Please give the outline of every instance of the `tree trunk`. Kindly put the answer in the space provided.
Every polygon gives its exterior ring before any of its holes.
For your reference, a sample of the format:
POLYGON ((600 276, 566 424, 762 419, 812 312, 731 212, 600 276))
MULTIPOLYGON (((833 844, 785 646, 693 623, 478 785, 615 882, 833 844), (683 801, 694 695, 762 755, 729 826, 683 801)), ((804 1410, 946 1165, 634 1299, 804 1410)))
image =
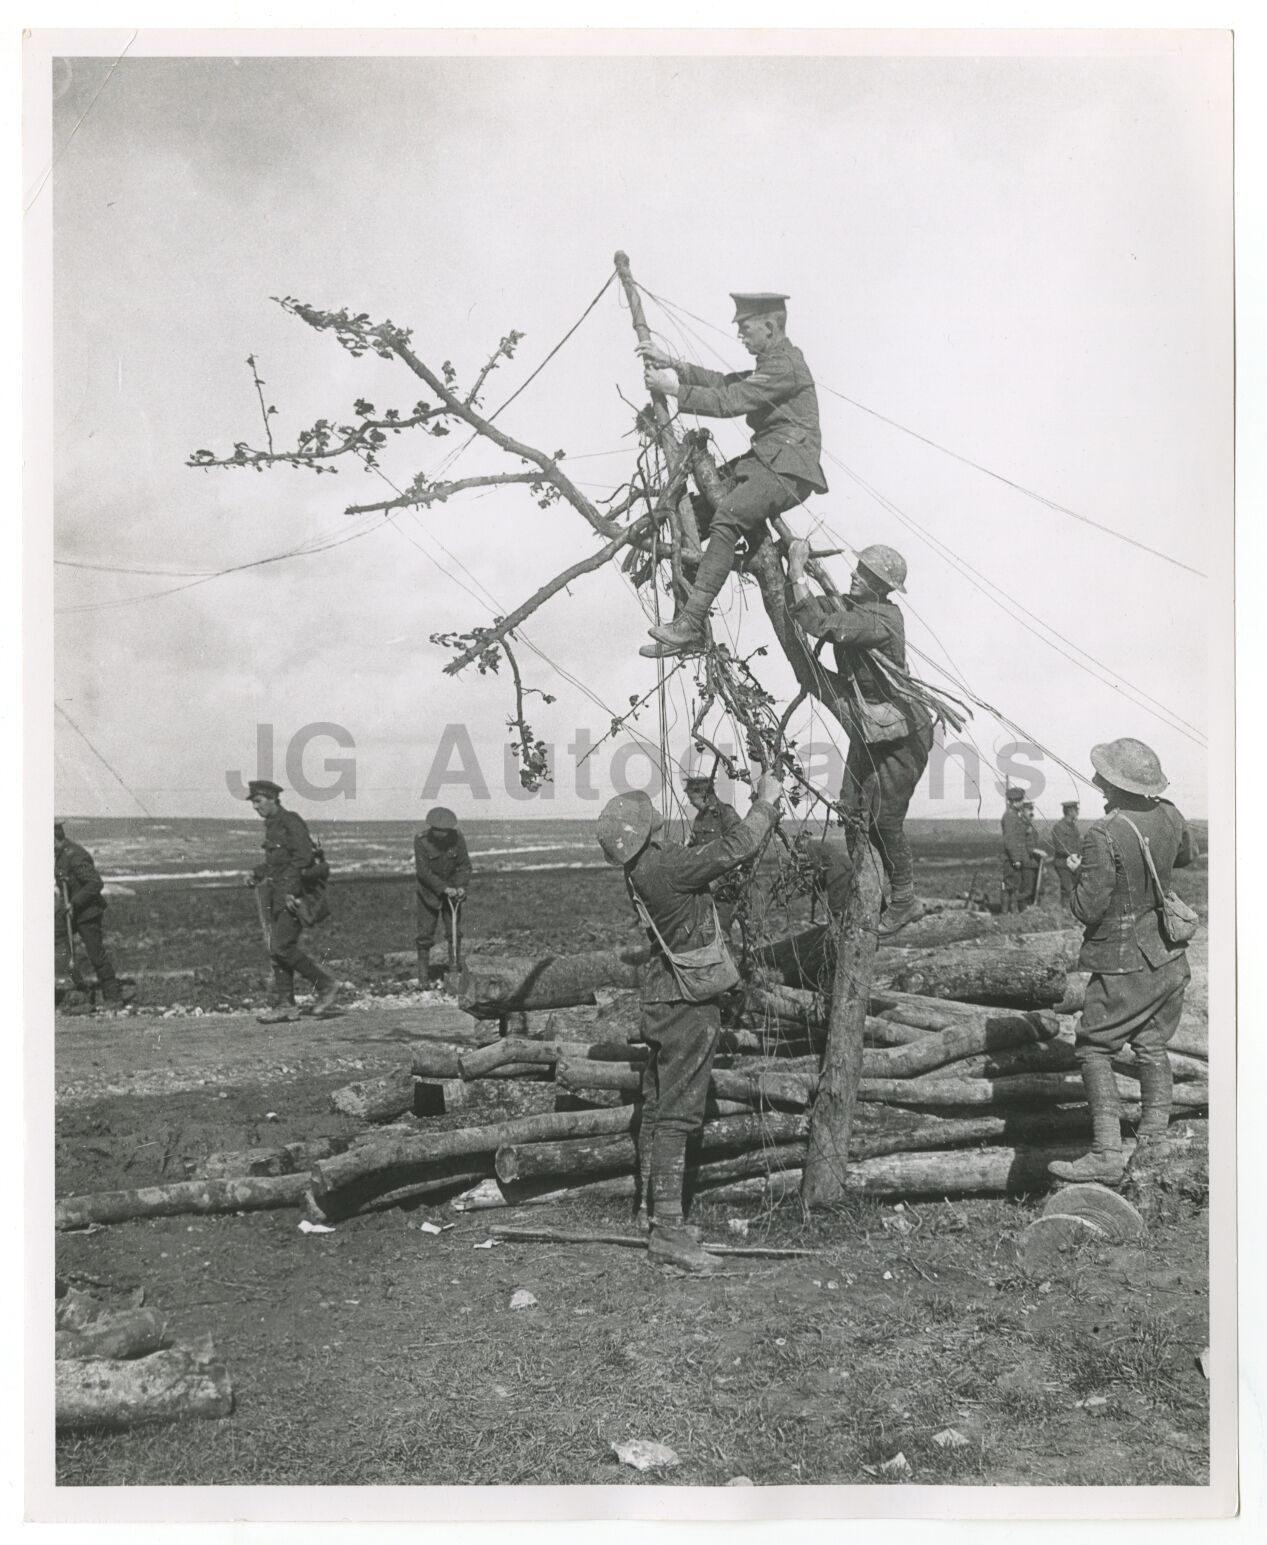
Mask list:
POLYGON ((136 1308, 120 1314, 103 1316, 83 1329, 59 1329, 55 1335, 55 1356, 59 1359, 118 1359, 133 1358, 162 1348, 167 1338, 167 1324, 163 1316, 153 1309, 136 1308))
POLYGON ((801 1195, 806 1207, 824 1206, 842 1196, 849 1151, 854 1107, 861 1078, 864 1036, 881 903, 881 861, 878 853, 864 841, 859 845, 837 944, 827 1046, 817 1086, 801 1195))
POLYGON ((427 1133, 374 1132, 343 1154, 317 1163, 311 1171, 312 1189, 317 1199, 382 1171, 416 1171, 457 1156, 495 1153, 498 1147, 509 1143, 622 1133, 631 1129, 635 1112, 632 1105, 570 1112, 557 1112, 514 1118, 496 1125, 457 1128, 427 1133))
POLYGON ((452 1047, 420 1042, 410 1045, 411 1071, 414 1076, 439 1080, 460 1079, 462 1075, 458 1052, 452 1047))
MULTIPOLYGON (((496 1178, 505 1183, 550 1175, 565 1176, 634 1167, 636 1155, 635 1145, 629 1137, 537 1143, 508 1144, 498 1149, 495 1159, 496 1178)), ((807 1116, 775 1113, 764 1116, 749 1115, 707 1122, 696 1140, 687 1146, 688 1164, 695 1154, 756 1147, 760 1150, 782 1143, 799 1142, 808 1135, 809 1121, 807 1116)))
MULTIPOLYGON (((1080 1074, 1038 1073, 988 1078, 962 1078, 862 1079, 858 1097, 865 1101, 880 1101, 911 1106, 984 1106, 1005 1107, 1036 1103, 1079 1103, 1086 1097, 1080 1074)), ((1208 1085, 1196 1081, 1175 1083, 1172 1103, 1189 1108, 1200 1108, 1208 1103, 1208 1085)), ((1117 1079, 1119 1094, 1128 1099, 1138 1096, 1138 1084, 1133 1080, 1120 1074, 1117 1079)))
POLYGON ((897 970, 889 977, 890 988, 939 998, 1000 1007, 1033 1009, 1053 1006, 1062 1000, 1066 987, 1065 966, 1052 963, 1022 948, 999 947, 989 949, 931 952, 897 970))
POLYGON ((319 1197, 309 1188, 304 1198, 304 1213, 313 1221, 338 1222, 351 1216, 381 1211, 430 1198, 443 1198, 455 1191, 462 1191, 488 1177, 490 1164, 483 1156, 460 1156, 436 1162, 424 1177, 410 1176, 408 1171, 386 1169, 319 1197))
POLYGON ((302 1172, 306 1174, 312 1163, 343 1151, 349 1146, 351 1139, 322 1138, 269 1148, 265 1147, 238 1151, 220 1151, 196 1162, 188 1178, 198 1180, 238 1179, 249 1177, 274 1177, 302 1172))
POLYGON ((183 1181, 164 1186, 100 1193, 63 1199, 56 1204, 55 1227, 59 1230, 151 1217, 258 1210, 298 1205, 307 1187, 307 1177, 301 1174, 276 1177, 183 1181))
POLYGON ((337 1112, 372 1123, 389 1121, 413 1109, 415 1098, 413 1074, 409 1068, 403 1067, 381 1077, 356 1082, 331 1092, 330 1105, 337 1112))
POLYGON ((55 1419, 58 1430, 119 1429, 143 1423, 228 1416, 233 1407, 233 1397, 228 1373, 209 1345, 201 1349, 178 1347, 131 1361, 97 1360, 62 1360, 55 1365, 55 1419))
POLYGON ((922 1035, 920 1039, 897 1048, 864 1050, 862 1058, 862 1075, 869 1078, 911 1078, 976 1054, 1049 1042, 1058 1029, 1055 1024, 1035 1015, 1032 1020, 1011 1016, 963 1024, 934 1035, 922 1035))
MULTIPOLYGON (((813 1097, 816 1078, 812 1073, 750 1072, 713 1068, 708 1090, 715 1099, 753 1104, 782 1104, 804 1109, 813 1097)), ((556 1064, 555 1078, 560 1088, 572 1091, 595 1089, 617 1090, 626 1093, 637 1093, 641 1086, 642 1074, 639 1069, 613 1062, 578 1062, 568 1059, 556 1064)))
POLYGON ((553 1066, 563 1059, 575 1062, 587 1061, 641 1063, 647 1059, 646 1047, 632 1046, 623 1042, 600 1042, 538 1041, 509 1037, 470 1053, 464 1053, 459 1059, 462 1078, 469 1080, 487 1076, 509 1064, 553 1066))
POLYGON ((595 990, 602 987, 637 987, 640 967, 650 955, 648 947, 639 946, 562 956, 546 957, 516 964, 516 969, 500 971, 494 966, 477 973, 469 968, 464 972, 459 1002, 461 1009, 479 1019, 495 1019, 516 1011, 555 1009, 595 1003, 595 990))

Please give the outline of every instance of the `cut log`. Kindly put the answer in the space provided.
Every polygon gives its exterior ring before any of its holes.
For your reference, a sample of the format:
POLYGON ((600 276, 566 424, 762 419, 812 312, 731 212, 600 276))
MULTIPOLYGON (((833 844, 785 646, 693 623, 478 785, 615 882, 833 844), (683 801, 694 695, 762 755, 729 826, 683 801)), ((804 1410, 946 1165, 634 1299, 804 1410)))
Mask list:
POLYGON ((999 1007, 1030 1009, 1050 1007, 1061 1001, 1066 991, 1066 969, 1024 949, 999 946, 991 949, 930 951, 917 961, 902 967, 889 977, 892 989, 940 998, 999 1007))
POLYGON ((462 1078, 458 1052, 454 1048, 426 1042, 419 1042, 410 1045, 411 1071, 414 1076, 441 1080, 462 1078))
POLYGON ((549 1113, 513 1118, 499 1124, 422 1133, 375 1132, 343 1154, 314 1164, 311 1174, 313 1193, 318 1198, 382 1171, 423 1170, 441 1160, 464 1155, 493 1154, 501 1145, 523 1141, 543 1141, 628 1132, 634 1120, 634 1107, 620 1107, 549 1113))
POLYGON ((1084 1146, 1066 1144, 1049 1146, 1003 1147, 898 1154, 864 1160, 850 1166, 845 1178, 847 1191, 896 1198, 935 1197, 977 1194, 1002 1195, 1049 1189, 1052 1183, 1047 1169, 1052 1160, 1076 1158, 1086 1150, 1084 1146))
POLYGON ((201 1348, 178 1347, 130 1361, 103 1360, 61 1360, 55 1366, 55 1420, 58 1430, 119 1429, 146 1423, 227 1416, 233 1407, 230 1377, 209 1343, 201 1348))
MULTIPOLYGON (((989 1078, 961 1078, 863 1079, 858 1098, 918 1106, 970 1106, 989 1105, 1001 1107, 1030 1102, 1079 1102, 1085 1097, 1080 1074, 1038 1073, 989 1078)), ((1175 1084, 1172 1103, 1187 1108, 1202 1108, 1209 1102, 1207 1086, 1196 1082, 1175 1084)), ((1138 1093, 1137 1083, 1120 1075, 1117 1080, 1120 1094, 1128 1098, 1138 1093)))
POLYGON ((1088 1244, 1110 1243, 1109 1235, 1092 1220, 1081 1216, 1045 1211, 1043 1215, 1027 1226, 1013 1243, 1015 1261, 1027 1271, 1036 1272, 1048 1270, 1062 1257, 1088 1244))
POLYGON ((115 1359, 132 1358, 156 1351, 163 1347, 167 1338, 167 1324, 165 1318, 153 1309, 138 1308, 114 1315, 104 1315, 82 1329, 59 1329, 55 1335, 55 1356, 59 1359, 115 1359))
POLYGON ((380 1077, 355 1082, 331 1092, 330 1105, 336 1112, 373 1123, 389 1121, 413 1108, 415 1097, 413 1075, 407 1066, 380 1077))
POLYGON ((61 1230, 151 1217, 258 1210, 299 1205, 307 1187, 307 1177, 301 1174, 272 1177, 183 1181, 164 1186, 92 1194, 64 1199, 56 1203, 55 1228, 61 1230))
POLYGON ((1144 1231, 1144 1220, 1134 1206, 1122 1196, 1105 1186, 1091 1183, 1075 1183, 1060 1186, 1044 1206, 1043 1215, 1061 1214, 1075 1216, 1093 1224, 1116 1244, 1137 1240, 1144 1231))
POLYGON ((350 1139, 325 1138, 279 1146, 213 1153, 200 1161, 194 1161, 189 1178, 206 1180, 287 1175, 307 1171, 313 1162, 343 1151, 349 1146, 350 1139))
MULTIPOLYGON (((560 1188, 557 1177, 506 1183, 487 1178, 449 1203, 457 1211, 471 1211, 509 1206, 564 1203, 588 1199, 610 1199, 633 1198, 636 1190, 635 1175, 630 1171, 597 1180, 582 1180, 560 1188)), ((686 1190, 693 1195, 711 1195, 714 1189, 741 1177, 754 1176, 762 1177, 791 1168, 799 1175, 805 1148, 804 1143, 792 1143, 757 1151, 746 1152, 696 1165, 688 1164, 686 1171, 686 1190)))
MULTIPOLYGON (((816 1082, 815 1075, 777 1072, 750 1073, 714 1068, 710 1079, 709 1090, 717 1100, 740 1101, 756 1104, 787 1105, 801 1110, 811 1102, 816 1082)), ((641 1087, 642 1074, 638 1069, 617 1063, 581 1062, 569 1060, 560 1060, 555 1069, 555 1078, 560 1088, 571 1091, 594 1089, 617 1090, 626 1093, 636 1093, 641 1087)))
POLYGON ((505 962, 464 972, 458 1001, 462 1010, 480 1019, 496 1019, 516 1011, 555 1009, 595 1003, 595 990, 604 987, 637 987, 641 965, 650 957, 649 946, 588 952, 567 956, 546 957, 525 962, 505 962))
POLYGON ((461 1078, 441 1079, 422 1078, 417 1080, 413 1113, 421 1118, 444 1115, 464 1107, 467 1102, 467 1086, 461 1078))
MULTIPOLYGON (((629 1137, 608 1138, 536 1143, 507 1144, 497 1150, 494 1167, 498 1179, 504 1183, 551 1175, 564 1176, 601 1173, 605 1170, 632 1169, 636 1161, 635 1143, 629 1137)), ((708 1122, 688 1149, 688 1161, 697 1153, 712 1154, 722 1150, 772 1146, 802 1140, 808 1136, 809 1117, 772 1112, 766 1116, 749 1115, 708 1122)))
POLYGON ((904 1078, 916 1076, 976 1054, 1044 1043, 1052 1039, 1058 1028, 1052 1018, 1035 1015, 1028 1017, 1014 1015, 986 1018, 947 1029, 936 1035, 923 1035, 920 1040, 898 1048, 864 1050, 862 1058, 863 1076, 873 1078, 904 1078))
POLYGON ((319 1198, 309 1189, 304 1198, 304 1214, 312 1221, 339 1222, 353 1216, 381 1211, 426 1200, 437 1202, 446 1199, 454 1193, 464 1191, 488 1178, 489 1164, 478 1156, 474 1159, 468 1156, 436 1162, 428 1176, 399 1181, 399 1172, 383 1171, 334 1193, 326 1193, 319 1198))
POLYGON ((593 1042, 537 1041, 515 1038, 506 1038, 476 1051, 462 1054, 459 1059, 461 1077, 470 1080, 488 1076, 510 1065, 553 1067, 561 1059, 575 1061, 644 1062, 648 1054, 647 1047, 612 1041, 593 1042))

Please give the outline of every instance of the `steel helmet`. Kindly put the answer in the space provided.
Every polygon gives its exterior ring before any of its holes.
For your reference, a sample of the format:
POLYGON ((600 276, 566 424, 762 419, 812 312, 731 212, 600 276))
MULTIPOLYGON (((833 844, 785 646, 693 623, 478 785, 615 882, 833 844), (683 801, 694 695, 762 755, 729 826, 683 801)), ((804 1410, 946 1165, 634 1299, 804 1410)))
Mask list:
POLYGON ((904 582, 907 575, 907 565, 901 554, 891 547, 881 544, 873 544, 862 549, 857 556, 857 565, 865 568, 890 589, 905 594, 904 582))
POLYGON ((640 853, 652 835, 664 822, 644 790, 614 796, 605 806, 598 819, 597 839, 608 862, 616 866, 628 863, 640 853))
POLYGON ((1112 742, 1094 745, 1090 753, 1090 759, 1094 768, 1105 781, 1124 791, 1150 797, 1158 797, 1169 786, 1156 753, 1142 741, 1124 736, 1112 742))

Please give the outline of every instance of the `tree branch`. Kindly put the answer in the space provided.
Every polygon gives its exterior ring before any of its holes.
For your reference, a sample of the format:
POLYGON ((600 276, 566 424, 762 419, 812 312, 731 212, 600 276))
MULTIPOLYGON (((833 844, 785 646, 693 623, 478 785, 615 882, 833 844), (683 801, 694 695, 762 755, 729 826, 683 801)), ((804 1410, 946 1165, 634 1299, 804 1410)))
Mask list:
POLYGON ((385 511, 412 506, 423 507, 446 500, 452 495, 473 488, 512 484, 540 484, 540 473, 533 473, 491 474, 435 484, 425 484, 420 473, 408 491, 396 498, 369 504, 348 506, 343 513, 351 515, 385 511))

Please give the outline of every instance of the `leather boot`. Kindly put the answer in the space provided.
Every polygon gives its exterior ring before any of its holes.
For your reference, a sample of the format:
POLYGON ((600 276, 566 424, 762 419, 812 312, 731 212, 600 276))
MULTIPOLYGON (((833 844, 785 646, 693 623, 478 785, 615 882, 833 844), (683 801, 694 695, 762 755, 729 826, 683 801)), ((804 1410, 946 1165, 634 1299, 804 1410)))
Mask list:
POLYGON ((878 931, 880 935, 892 934, 921 917, 923 910, 913 890, 909 892, 895 892, 880 921, 878 931))
POLYGON ((700 1274, 718 1272, 721 1264, 717 1256, 709 1255, 681 1222, 668 1223, 654 1222, 651 1228, 647 1251, 651 1259, 659 1264, 672 1266, 680 1270, 700 1274))
POLYGON ((1171 1110, 1173 1073, 1165 1047, 1137 1050, 1141 1103, 1141 1113, 1137 1134, 1137 1142, 1141 1145, 1166 1140, 1171 1110))
POLYGON ((685 611, 668 625, 650 627, 649 631, 657 643, 642 646, 639 653, 645 657, 656 658, 702 650, 706 641, 703 618, 685 611))
POLYGON ((1073 1182, 1093 1181, 1113 1186, 1123 1180, 1125 1161, 1121 1141, 1121 1110, 1114 1071, 1108 1056, 1096 1056, 1083 1061, 1081 1070, 1091 1115, 1093 1136, 1091 1153, 1076 1161, 1055 1161, 1048 1165, 1050 1175, 1057 1179, 1073 1182))
POLYGON ((341 985, 333 976, 325 975, 316 984, 319 993, 310 1011, 313 1017, 325 1017, 332 1012, 340 993, 341 985))

